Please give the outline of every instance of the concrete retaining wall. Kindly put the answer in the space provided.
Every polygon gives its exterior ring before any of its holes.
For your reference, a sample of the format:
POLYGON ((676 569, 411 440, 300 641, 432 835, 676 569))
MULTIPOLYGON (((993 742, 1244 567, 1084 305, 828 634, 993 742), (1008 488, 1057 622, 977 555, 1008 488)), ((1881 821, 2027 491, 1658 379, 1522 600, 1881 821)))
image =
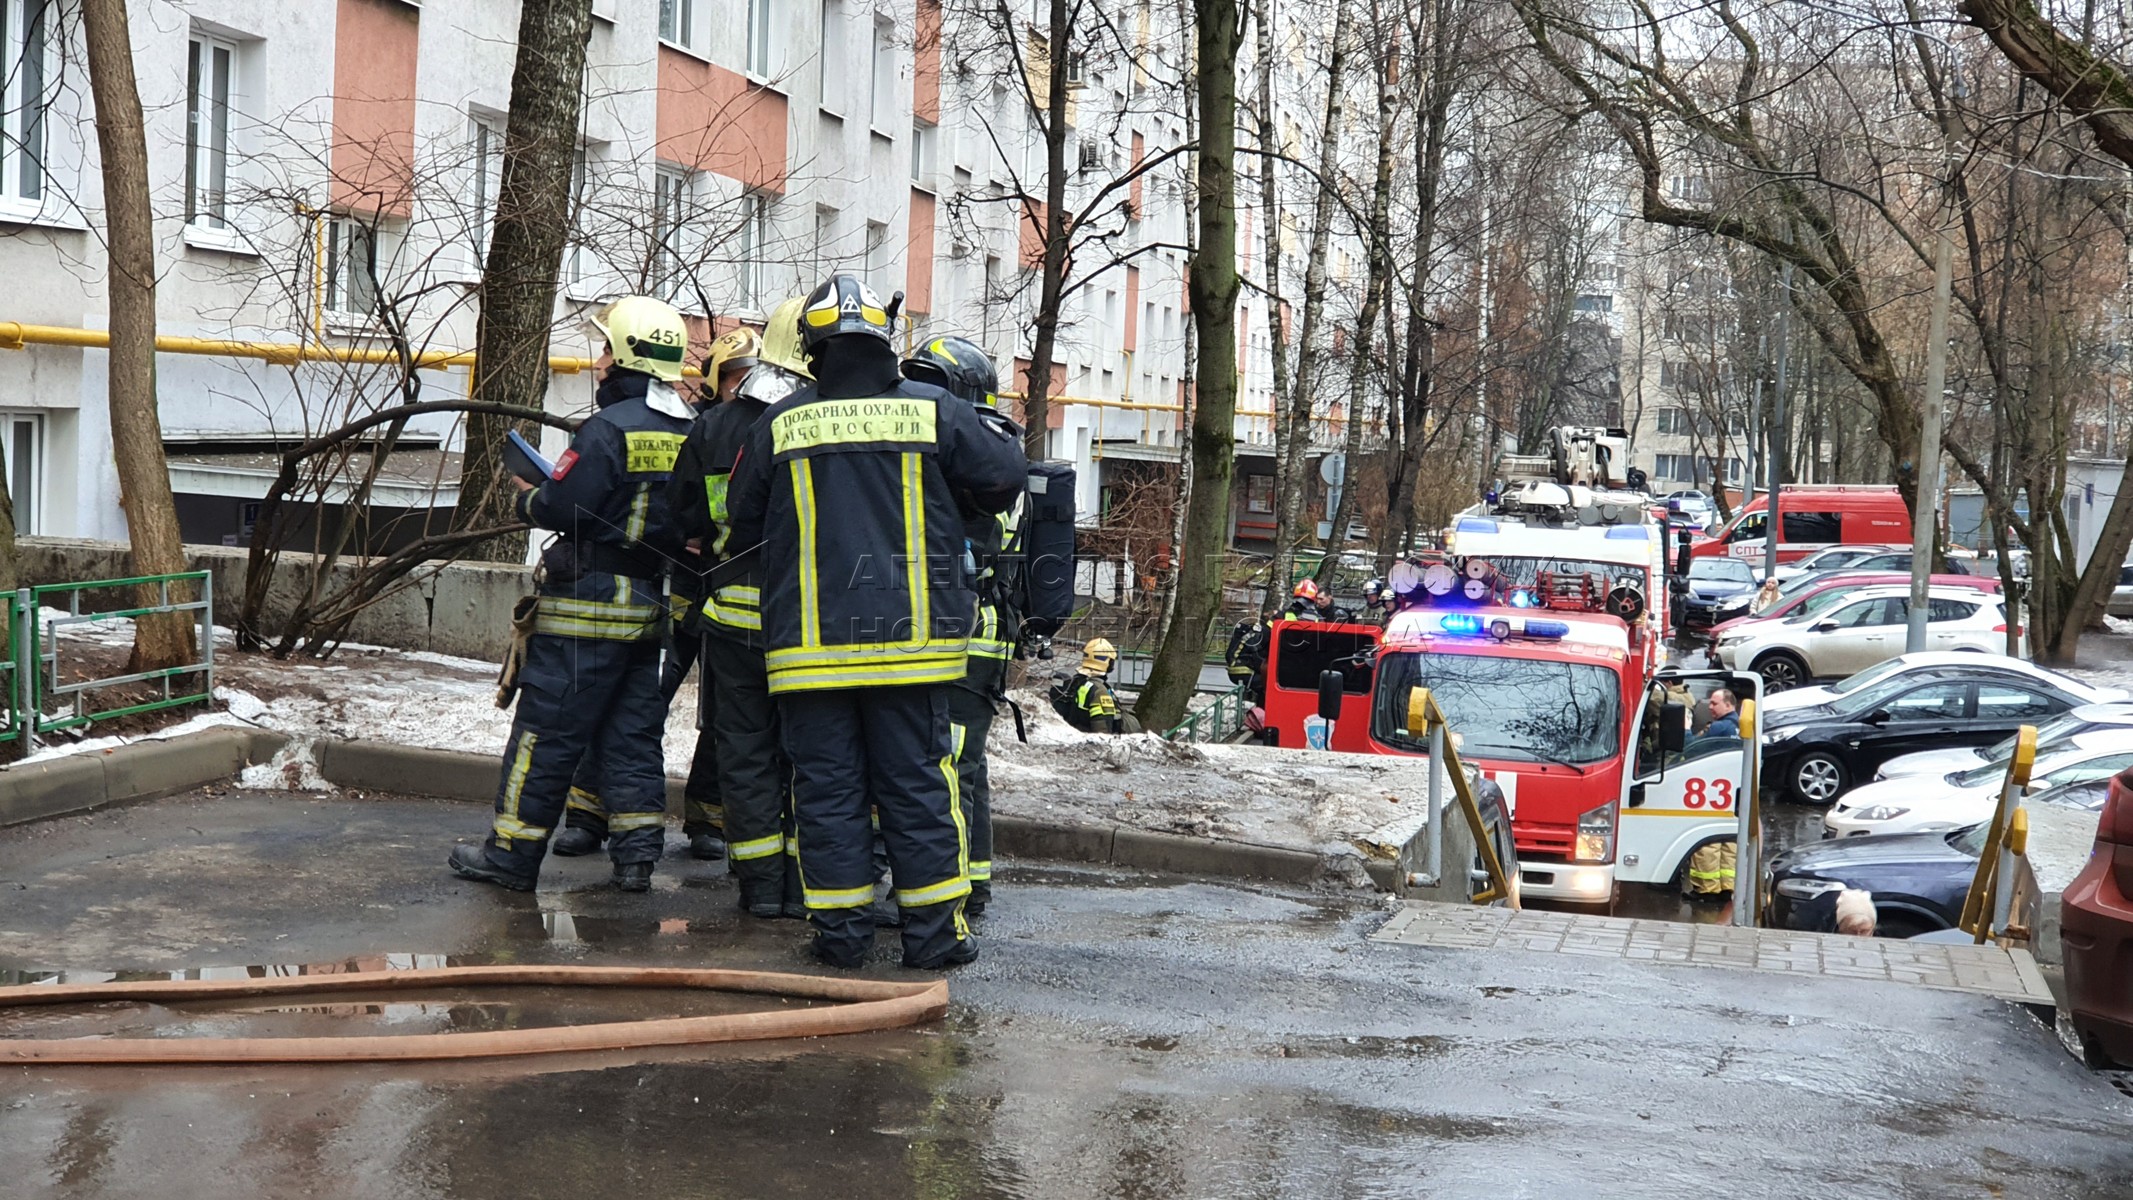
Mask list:
MULTIPOLYGON (((530 568, 513 565, 461 563, 444 566, 419 583, 374 604, 354 621, 347 638, 353 642, 499 661, 508 638, 508 617, 514 601, 531 590, 530 568)), ((20 539, 22 582, 27 586, 127 577, 135 575, 128 546, 121 542, 31 537, 20 539)), ((185 546, 189 569, 210 571, 213 582, 217 624, 232 625, 243 603, 248 553, 245 547, 185 546)), ((293 606, 292 599, 309 584, 311 555, 284 554, 270 592, 266 615, 269 631, 278 632, 293 606)), ((345 582, 354 572, 345 562, 334 569, 335 582, 345 582)))
POLYGON ((0 769, 0 827, 116 804, 164 797, 231 778, 247 766, 269 760, 288 740, 281 735, 257 729, 216 728, 178 738, 145 740, 109 750, 66 755, 0 769))

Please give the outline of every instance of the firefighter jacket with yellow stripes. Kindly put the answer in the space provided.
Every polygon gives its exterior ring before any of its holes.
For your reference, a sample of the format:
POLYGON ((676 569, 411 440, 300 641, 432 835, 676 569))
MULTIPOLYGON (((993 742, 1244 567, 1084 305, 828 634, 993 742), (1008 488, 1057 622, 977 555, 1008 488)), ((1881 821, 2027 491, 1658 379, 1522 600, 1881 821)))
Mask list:
POLYGON ((970 405, 935 387, 902 380, 857 396, 824 396, 825 381, 784 398, 753 426, 733 473, 728 500, 732 540, 743 547, 761 542, 762 614, 770 692, 774 694, 863 687, 947 683, 963 678, 976 610, 974 563, 965 544, 964 513, 1003 512, 1026 482, 1027 465, 1019 441, 1003 423, 983 421, 970 405))
POLYGON ((969 649, 969 667, 961 686, 993 699, 1004 697, 1007 661, 1013 656, 1020 620, 1005 589, 1000 560, 1007 537, 1008 514, 983 514, 966 521, 965 539, 979 572, 977 617, 969 649))
POLYGON ((728 500, 732 469, 753 425, 770 407, 760 402, 738 397, 713 405, 696 418, 680 451, 667 494, 683 538, 699 540, 702 566, 708 571, 726 563, 732 566, 715 572, 715 583, 702 598, 702 612, 710 631, 761 647, 760 571, 752 543, 737 544, 733 536, 728 500))
MULTIPOLYGON (((671 387, 642 374, 617 371, 600 385, 601 407, 580 426, 569 449, 556 462, 552 478, 518 498, 519 516, 534 525, 563 535, 544 556, 552 591, 582 591, 568 585, 587 575, 604 574, 639 580, 660 579, 681 550, 681 536, 664 500, 667 484, 688 427, 689 407, 671 387)), ((628 640, 661 635, 661 622, 641 610, 650 607, 658 615, 660 595, 637 587, 625 603, 542 596, 537 632, 628 640)))

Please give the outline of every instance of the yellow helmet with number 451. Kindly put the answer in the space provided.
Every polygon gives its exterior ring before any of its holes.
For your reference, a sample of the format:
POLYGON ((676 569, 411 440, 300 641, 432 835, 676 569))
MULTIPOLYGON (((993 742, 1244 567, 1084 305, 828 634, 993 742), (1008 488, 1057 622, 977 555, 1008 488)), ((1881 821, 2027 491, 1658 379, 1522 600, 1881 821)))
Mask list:
POLYGON ((683 359, 689 338, 680 311, 655 297, 639 296, 622 297, 593 319, 593 324, 604 334, 616 365, 676 384, 683 378, 683 359))

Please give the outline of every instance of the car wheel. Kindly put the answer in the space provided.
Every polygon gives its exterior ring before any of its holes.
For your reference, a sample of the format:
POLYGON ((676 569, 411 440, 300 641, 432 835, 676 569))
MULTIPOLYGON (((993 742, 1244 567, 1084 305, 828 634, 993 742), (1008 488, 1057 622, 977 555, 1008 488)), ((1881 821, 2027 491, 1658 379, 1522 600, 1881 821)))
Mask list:
POLYGON ((1788 652, 1773 652, 1762 657, 1755 663, 1755 669, 1763 678, 1765 691, 1775 693, 1802 686, 1809 681, 1810 676, 1805 662, 1795 655, 1788 652))
POLYGON ((1820 807, 1828 807, 1848 788, 1848 772, 1842 761, 1828 751, 1816 750, 1799 756, 1787 770, 1787 787, 1791 798, 1800 803, 1820 807))

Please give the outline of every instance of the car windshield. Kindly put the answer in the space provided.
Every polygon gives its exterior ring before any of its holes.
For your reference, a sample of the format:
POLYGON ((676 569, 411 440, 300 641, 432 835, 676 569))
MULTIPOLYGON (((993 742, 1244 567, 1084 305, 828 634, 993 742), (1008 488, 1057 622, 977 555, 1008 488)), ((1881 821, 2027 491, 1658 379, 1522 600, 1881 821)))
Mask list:
POLYGON ((1918 676, 1890 678, 1848 694, 1834 705, 1843 715, 1864 715, 1882 706, 1922 682, 1918 676))
POLYGON ((2012 758, 2011 754, 1996 756, 1985 764, 1967 771, 1958 772, 1948 776, 1946 781, 1958 787, 1969 788, 1986 786, 2004 777, 2012 758))
POLYGON ((1426 751, 1427 743, 1406 733, 1409 691, 1416 686, 1428 687, 1451 728, 1461 736, 1460 750, 1473 756, 1583 765, 1608 760, 1619 752, 1621 731, 1621 685, 1613 671, 1597 665, 1460 653, 1401 652, 1386 655, 1381 661, 1372 732, 1381 741, 1407 750, 1426 751))
POLYGON ((1780 584, 1779 594, 1781 598, 1791 598, 1811 589, 1827 586, 1830 581, 1826 576, 1810 573, 1790 579, 1780 584))
POLYGON ((1787 619, 1797 622, 1803 622, 1854 594, 1853 590, 1842 587, 1832 587, 1808 597, 1787 615, 1787 619))
POLYGON ((1692 560, 1688 577, 1692 580, 1717 581, 1750 584, 1755 583, 1755 577, 1750 567, 1744 562, 1728 558, 1705 557, 1692 560))
MULTIPOLYGON (((2037 727, 2037 746, 2040 754, 2068 740, 2089 728, 2089 721, 2069 711, 2037 727)), ((2013 754, 2019 732, 1976 752, 1984 757, 1993 760, 2004 760, 2013 754)))
POLYGON ((1949 846, 1961 853, 1974 857, 1981 856, 1989 829, 1990 821, 1977 824, 1953 831, 1946 835, 1946 841, 1949 846))

